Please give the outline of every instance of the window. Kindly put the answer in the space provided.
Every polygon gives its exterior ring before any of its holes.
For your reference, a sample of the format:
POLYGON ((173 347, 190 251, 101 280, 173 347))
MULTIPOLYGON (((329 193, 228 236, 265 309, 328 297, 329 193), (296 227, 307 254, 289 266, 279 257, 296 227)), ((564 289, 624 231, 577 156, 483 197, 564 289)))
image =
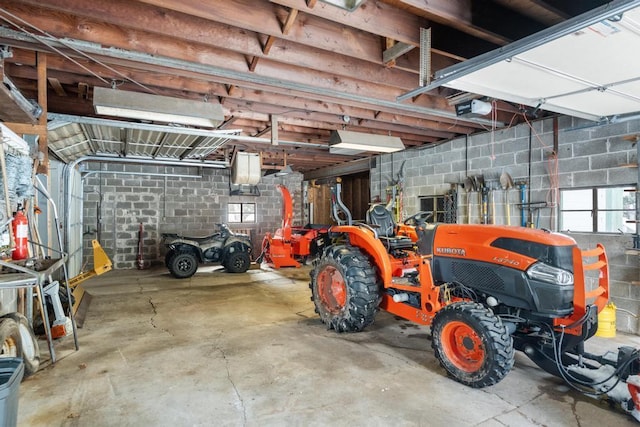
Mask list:
POLYGON ((420 211, 433 213, 433 215, 429 221, 429 222, 452 223, 457 223, 456 197, 454 192, 439 196, 432 196, 420 197, 420 211))
POLYGON ((636 233, 637 227, 635 223, 635 207, 636 189, 632 187, 604 187, 596 188, 561 190, 560 217, 560 228, 564 230, 588 232, 636 233))
POLYGON ((256 203, 229 203, 227 211, 228 211, 228 223, 256 223, 256 203))

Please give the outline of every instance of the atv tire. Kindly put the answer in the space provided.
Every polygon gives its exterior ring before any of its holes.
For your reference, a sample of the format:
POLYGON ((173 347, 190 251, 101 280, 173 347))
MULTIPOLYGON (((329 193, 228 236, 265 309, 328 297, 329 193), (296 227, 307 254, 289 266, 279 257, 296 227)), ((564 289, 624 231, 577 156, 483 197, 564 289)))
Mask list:
POLYGON ((175 252, 173 256, 168 260, 168 268, 173 277, 181 279, 188 278, 194 275, 198 268, 198 258, 191 252, 182 251, 178 252, 175 252))
POLYGON ((234 273, 242 273, 246 272, 249 268, 251 262, 249 254, 247 252, 235 251, 236 252, 229 253, 224 263, 224 266, 227 272, 234 273))
POLYGON ((165 255, 165 260, 164 258, 166 268, 169 268, 171 258, 176 254, 176 251, 174 250, 169 250, 165 255))
POLYGON ((458 302, 445 307, 436 314, 431 327, 432 333, 432 345, 436 357, 449 375, 459 382, 475 388, 480 388, 496 384, 510 371, 514 364, 514 350, 512 338, 504 324, 492 311, 477 303, 463 302, 458 302))
POLYGON ((26 317, 21 314, 16 312, 12 312, 3 316, 0 321, 6 318, 14 320, 17 323, 20 336, 20 347, 18 350, 18 357, 23 358, 24 368, 24 378, 32 375, 38 371, 40 364, 40 355, 38 341, 26 317))
POLYGON ((336 332, 358 332, 362 330, 373 322, 381 299, 380 294, 380 287, 375 270, 368 259, 358 248, 347 245, 336 245, 327 247, 320 258, 314 261, 314 267, 310 274, 311 278, 310 286, 315 309, 329 329, 333 328, 336 332))

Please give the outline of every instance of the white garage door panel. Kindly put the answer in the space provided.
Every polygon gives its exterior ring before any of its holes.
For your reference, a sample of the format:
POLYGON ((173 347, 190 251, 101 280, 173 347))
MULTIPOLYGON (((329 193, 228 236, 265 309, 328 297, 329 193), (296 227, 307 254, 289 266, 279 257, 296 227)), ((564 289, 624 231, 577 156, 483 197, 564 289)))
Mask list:
POLYGON ((593 120, 620 120, 624 114, 627 119, 640 113, 640 0, 625 1, 619 0, 495 51, 437 72, 434 83, 401 96, 399 100, 440 86, 444 86, 493 98, 593 120))

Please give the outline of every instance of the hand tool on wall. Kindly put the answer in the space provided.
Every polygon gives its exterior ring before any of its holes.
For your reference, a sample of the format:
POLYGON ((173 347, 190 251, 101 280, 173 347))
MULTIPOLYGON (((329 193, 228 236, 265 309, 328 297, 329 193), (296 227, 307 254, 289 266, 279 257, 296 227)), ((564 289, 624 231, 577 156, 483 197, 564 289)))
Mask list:
POLYGON ((526 192, 527 186, 526 182, 523 181, 519 183, 520 195, 521 222, 521 226, 526 228, 527 224, 526 211, 525 211, 527 203, 526 196, 526 192))
POLYGON ((483 175, 479 175, 475 177, 475 187, 478 192, 479 211, 479 218, 481 223, 486 224, 488 223, 487 200, 487 193, 483 175))
POLYGON ((482 223, 485 224, 489 224, 489 198, 490 188, 485 184, 482 188, 481 194, 482 200, 482 223))
POLYGON ((464 189, 467 195, 466 197, 467 211, 467 223, 471 225, 471 197, 470 193, 474 187, 474 180, 470 177, 466 177, 464 183, 464 189))
POLYGON ((139 225, 138 238, 137 254, 136 261, 136 265, 139 270, 144 269, 145 263, 143 255, 144 251, 144 227, 142 221, 139 225))
POLYGON ((387 189, 387 202, 386 206, 387 210, 391 211, 396 222, 401 222, 404 216, 403 197, 404 175, 405 160, 401 164, 399 171, 395 179, 390 179, 387 189))
POLYGON ((500 177, 500 184, 504 192, 504 202, 506 217, 506 224, 511 226, 511 214, 510 216, 511 209, 509 201, 509 191, 514 185, 513 180, 509 173, 503 171, 500 177))
POLYGON ((495 193, 495 189, 493 185, 490 189, 489 195, 491 203, 491 224, 496 224, 496 212, 495 193))

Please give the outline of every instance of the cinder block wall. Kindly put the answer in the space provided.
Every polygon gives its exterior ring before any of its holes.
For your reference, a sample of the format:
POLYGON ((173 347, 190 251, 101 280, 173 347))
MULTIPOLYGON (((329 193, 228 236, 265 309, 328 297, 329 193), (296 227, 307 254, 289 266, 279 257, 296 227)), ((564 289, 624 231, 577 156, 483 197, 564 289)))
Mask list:
POLYGON ((250 230, 254 249, 254 258, 259 255, 262 238, 267 231, 273 232, 280 227, 282 219, 282 197, 275 184, 284 184, 289 190, 294 200, 294 224, 302 225, 302 175, 297 173, 284 177, 263 177, 258 185, 260 196, 230 196, 229 170, 188 168, 173 166, 158 166, 104 163, 87 163, 84 171, 94 170, 101 172, 89 175, 84 181, 83 224, 84 234, 83 238, 85 260, 91 264, 91 240, 100 237, 100 243, 111 258, 116 269, 127 269, 136 268, 139 225, 144 224, 144 241, 143 256, 146 265, 162 264, 161 232, 178 232, 185 235, 200 236, 211 234, 217 230, 216 223, 227 223, 227 203, 257 203, 257 220, 256 224, 228 224, 234 230, 250 230), (200 177, 177 177, 161 175, 188 175, 200 177), (144 172, 150 175, 137 175, 144 172))
MULTIPOLYGON (((495 224, 507 224, 506 199, 511 206, 510 215, 511 225, 520 225, 520 191, 516 184, 526 183, 526 201, 553 204, 554 199, 549 176, 550 156, 554 142, 553 119, 547 119, 502 130, 460 138, 436 146, 385 155, 378 158, 377 166, 371 170, 371 197, 385 200, 389 177, 396 178, 404 161, 405 180, 403 193, 404 217, 419 211, 419 196, 441 195, 453 188, 457 189, 458 223, 480 223, 479 194, 462 187, 466 177, 483 176, 486 184, 492 191, 489 196, 495 201, 495 224), (517 186, 503 191, 498 180, 503 172, 510 174, 517 186)), ((612 185, 636 185, 639 169, 626 166, 638 162, 635 145, 621 137, 640 133, 640 121, 632 121, 604 126, 595 127, 589 122, 562 116, 558 121, 558 185, 559 189, 612 185)), ((600 242, 605 245, 610 260, 612 301, 619 307, 635 314, 640 313, 640 287, 631 283, 640 280, 640 256, 627 254, 626 250, 632 247, 631 235, 608 234, 570 233, 582 248, 589 248, 600 242)), ((557 211, 546 207, 532 212, 533 216, 525 215, 527 222, 541 228, 557 229, 557 211)), ((618 330, 639 333, 637 318, 619 310, 617 326, 618 330)))

